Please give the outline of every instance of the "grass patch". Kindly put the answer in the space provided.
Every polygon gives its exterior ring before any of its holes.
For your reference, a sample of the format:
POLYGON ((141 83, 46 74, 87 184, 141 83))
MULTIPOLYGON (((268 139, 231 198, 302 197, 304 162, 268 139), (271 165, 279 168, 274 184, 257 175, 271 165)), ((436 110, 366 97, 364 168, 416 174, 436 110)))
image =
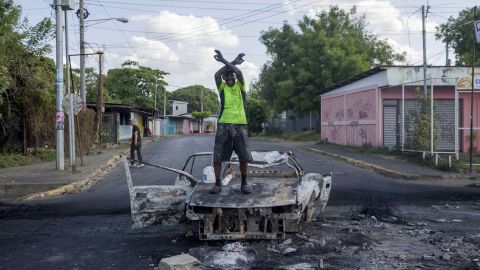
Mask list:
POLYGON ((251 136, 254 138, 261 139, 277 139, 293 141, 320 141, 320 133, 313 131, 312 132, 308 131, 308 132, 285 133, 263 133, 256 135, 251 136))
POLYGON ((32 155, 26 156, 20 153, 10 153, 0 154, 0 168, 5 168, 23 166, 43 162, 55 160, 56 156, 55 155, 55 149, 36 149, 32 155))
MULTIPOLYGON (((453 163, 459 172, 469 172, 469 165, 470 159, 468 154, 463 154, 465 155, 460 155, 459 160, 455 160, 453 163)), ((478 155, 473 155, 472 159, 472 163, 475 164, 480 164, 480 156, 478 155)), ((475 166, 472 166, 472 171, 478 173, 480 173, 480 166, 476 165, 478 166, 473 165, 475 166)))
MULTIPOLYGON (((449 167, 448 160, 448 155, 442 154, 439 159, 438 164, 439 165, 435 165, 435 157, 427 155, 425 159, 423 159, 422 154, 418 152, 402 152, 398 149, 392 149, 380 147, 376 147, 369 145, 365 145, 360 147, 352 146, 345 146, 352 150, 364 153, 381 156, 387 158, 389 158, 401 160, 405 160, 418 165, 424 166, 443 171, 448 172, 465 173, 469 172, 469 155, 460 155, 457 161, 452 153, 452 165, 453 166, 449 167)), ((480 155, 473 155, 473 164, 480 164, 480 155)), ((480 166, 473 166, 473 172, 480 173, 480 166)))

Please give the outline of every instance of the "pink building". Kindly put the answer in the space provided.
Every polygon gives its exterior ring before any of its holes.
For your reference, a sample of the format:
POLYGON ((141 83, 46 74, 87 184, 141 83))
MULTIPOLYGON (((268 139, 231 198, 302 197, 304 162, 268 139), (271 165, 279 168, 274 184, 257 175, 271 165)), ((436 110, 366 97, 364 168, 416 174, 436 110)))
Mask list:
MULTIPOLYGON (((369 144, 380 147, 406 147, 412 135, 412 113, 420 107, 418 101, 418 93, 424 91, 423 68, 410 66, 391 66, 389 67, 379 67, 368 71, 334 85, 329 91, 321 95, 321 133, 322 139, 338 144, 359 146, 369 144)), ((434 146, 435 151, 442 152, 468 151, 469 147, 471 68, 467 67, 427 67, 428 93, 433 89, 434 121, 439 137, 434 146)), ((474 93, 474 130, 480 129, 479 93, 474 93)), ((475 68, 475 88, 480 90, 480 68, 475 68)), ((480 146, 480 136, 474 136, 474 150, 478 152, 477 145, 480 146)))

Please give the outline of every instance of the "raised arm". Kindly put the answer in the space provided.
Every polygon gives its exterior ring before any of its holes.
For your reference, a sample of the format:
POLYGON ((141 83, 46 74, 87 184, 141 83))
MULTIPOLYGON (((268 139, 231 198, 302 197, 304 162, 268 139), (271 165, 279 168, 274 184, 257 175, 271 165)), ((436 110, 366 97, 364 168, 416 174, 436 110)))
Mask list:
MULTIPOLYGON (((243 74, 235 65, 235 63, 241 64, 243 61, 242 56, 243 58, 244 54, 240 54, 232 63, 228 62, 223 56, 219 50, 215 50, 216 54, 214 57, 217 61, 222 63, 226 66, 224 66, 225 70, 220 74, 220 82, 221 84, 221 76, 227 69, 227 68, 231 69, 235 73, 237 78, 240 83, 244 85, 244 81, 243 74)), ((215 75, 215 79, 217 84, 217 89, 220 85, 217 80, 217 73, 218 73, 223 69, 220 69, 215 75)))
POLYGON ((222 81, 222 76, 226 71, 229 68, 226 66, 224 66, 218 70, 215 74, 214 76, 217 88, 218 89, 219 89, 222 81))

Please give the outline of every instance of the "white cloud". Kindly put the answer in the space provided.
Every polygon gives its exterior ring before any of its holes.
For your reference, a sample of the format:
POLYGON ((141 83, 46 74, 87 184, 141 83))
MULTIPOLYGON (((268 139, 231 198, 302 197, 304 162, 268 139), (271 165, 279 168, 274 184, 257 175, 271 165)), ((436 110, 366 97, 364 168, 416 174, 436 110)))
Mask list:
POLYGON ((133 36, 132 39, 133 43, 139 43, 143 44, 141 49, 135 51, 140 56, 166 60, 171 61, 179 61, 178 57, 174 51, 173 51, 166 45, 162 42, 157 40, 152 40, 145 37, 139 36, 133 36))
MULTIPOLYGON (((138 35, 128 38, 132 49, 126 49, 118 53, 114 47, 108 54, 110 67, 118 67, 124 60, 136 60, 142 65, 160 69, 170 73, 165 79, 171 84, 167 90, 171 90, 188 85, 200 84, 213 89, 215 85, 213 75, 222 65, 213 59, 214 49, 219 49, 223 51, 227 49, 231 51, 239 46, 239 38, 229 30, 221 27, 217 21, 210 17, 198 17, 191 15, 185 16, 162 10, 157 16, 133 16, 130 21, 140 23, 148 31, 156 33, 144 36, 138 35)), ((260 68, 254 63, 245 61, 240 67, 248 84, 258 76, 260 68)), ((232 60, 237 55, 224 54, 225 58, 232 60)))
MULTIPOLYGON (((318 13, 324 10, 328 10, 329 6, 336 5, 343 9, 349 10, 354 4, 357 8, 357 14, 364 15, 368 23, 367 30, 377 35, 381 38, 387 39, 397 53, 407 52, 407 62, 417 64, 422 62, 422 42, 421 37, 422 25, 421 14, 420 10, 411 9, 406 12, 399 9, 389 1, 383 0, 369 0, 355 1, 351 0, 343 1, 339 4, 333 0, 321 1, 321 6, 312 7, 306 15, 312 18, 318 13)), ((430 18, 427 18, 426 25, 426 31, 431 33, 427 37, 427 50, 430 54, 433 52, 437 53, 443 45, 433 39, 431 34, 439 24, 430 18)))
POLYGON ((236 46, 240 43, 238 37, 229 30, 219 24, 216 20, 211 17, 207 16, 198 17, 193 15, 180 15, 167 11, 163 11, 155 16, 140 16, 134 17, 134 21, 144 21, 147 23, 149 31, 159 32, 154 37, 167 43, 178 42, 195 44, 197 46, 206 46, 214 44, 221 44, 225 46, 236 46))

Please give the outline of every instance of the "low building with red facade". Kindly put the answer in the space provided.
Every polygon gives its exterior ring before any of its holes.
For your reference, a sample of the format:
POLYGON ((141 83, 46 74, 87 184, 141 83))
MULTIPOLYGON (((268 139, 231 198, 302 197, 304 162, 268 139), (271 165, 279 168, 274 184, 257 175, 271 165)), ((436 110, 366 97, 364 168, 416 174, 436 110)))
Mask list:
MULTIPOLYGON (((418 151, 446 153, 468 152, 470 136, 470 107, 472 82, 471 77, 472 71, 471 67, 451 67, 433 66, 427 67, 426 75, 427 81, 425 86, 423 67, 411 66, 388 66, 378 67, 336 84, 321 96, 321 135, 323 140, 336 144, 360 146, 368 145, 418 151), (420 107, 433 112, 434 124, 435 143, 426 149, 414 149, 411 143, 418 123, 418 114, 420 107), (428 102, 427 107, 421 105, 422 96, 428 102)), ((480 93, 475 92, 473 99, 473 124, 475 132, 480 129, 480 93)), ((480 68, 475 68, 475 88, 480 90, 480 68)), ((478 152, 480 144, 480 136, 474 135, 473 149, 478 152)))

